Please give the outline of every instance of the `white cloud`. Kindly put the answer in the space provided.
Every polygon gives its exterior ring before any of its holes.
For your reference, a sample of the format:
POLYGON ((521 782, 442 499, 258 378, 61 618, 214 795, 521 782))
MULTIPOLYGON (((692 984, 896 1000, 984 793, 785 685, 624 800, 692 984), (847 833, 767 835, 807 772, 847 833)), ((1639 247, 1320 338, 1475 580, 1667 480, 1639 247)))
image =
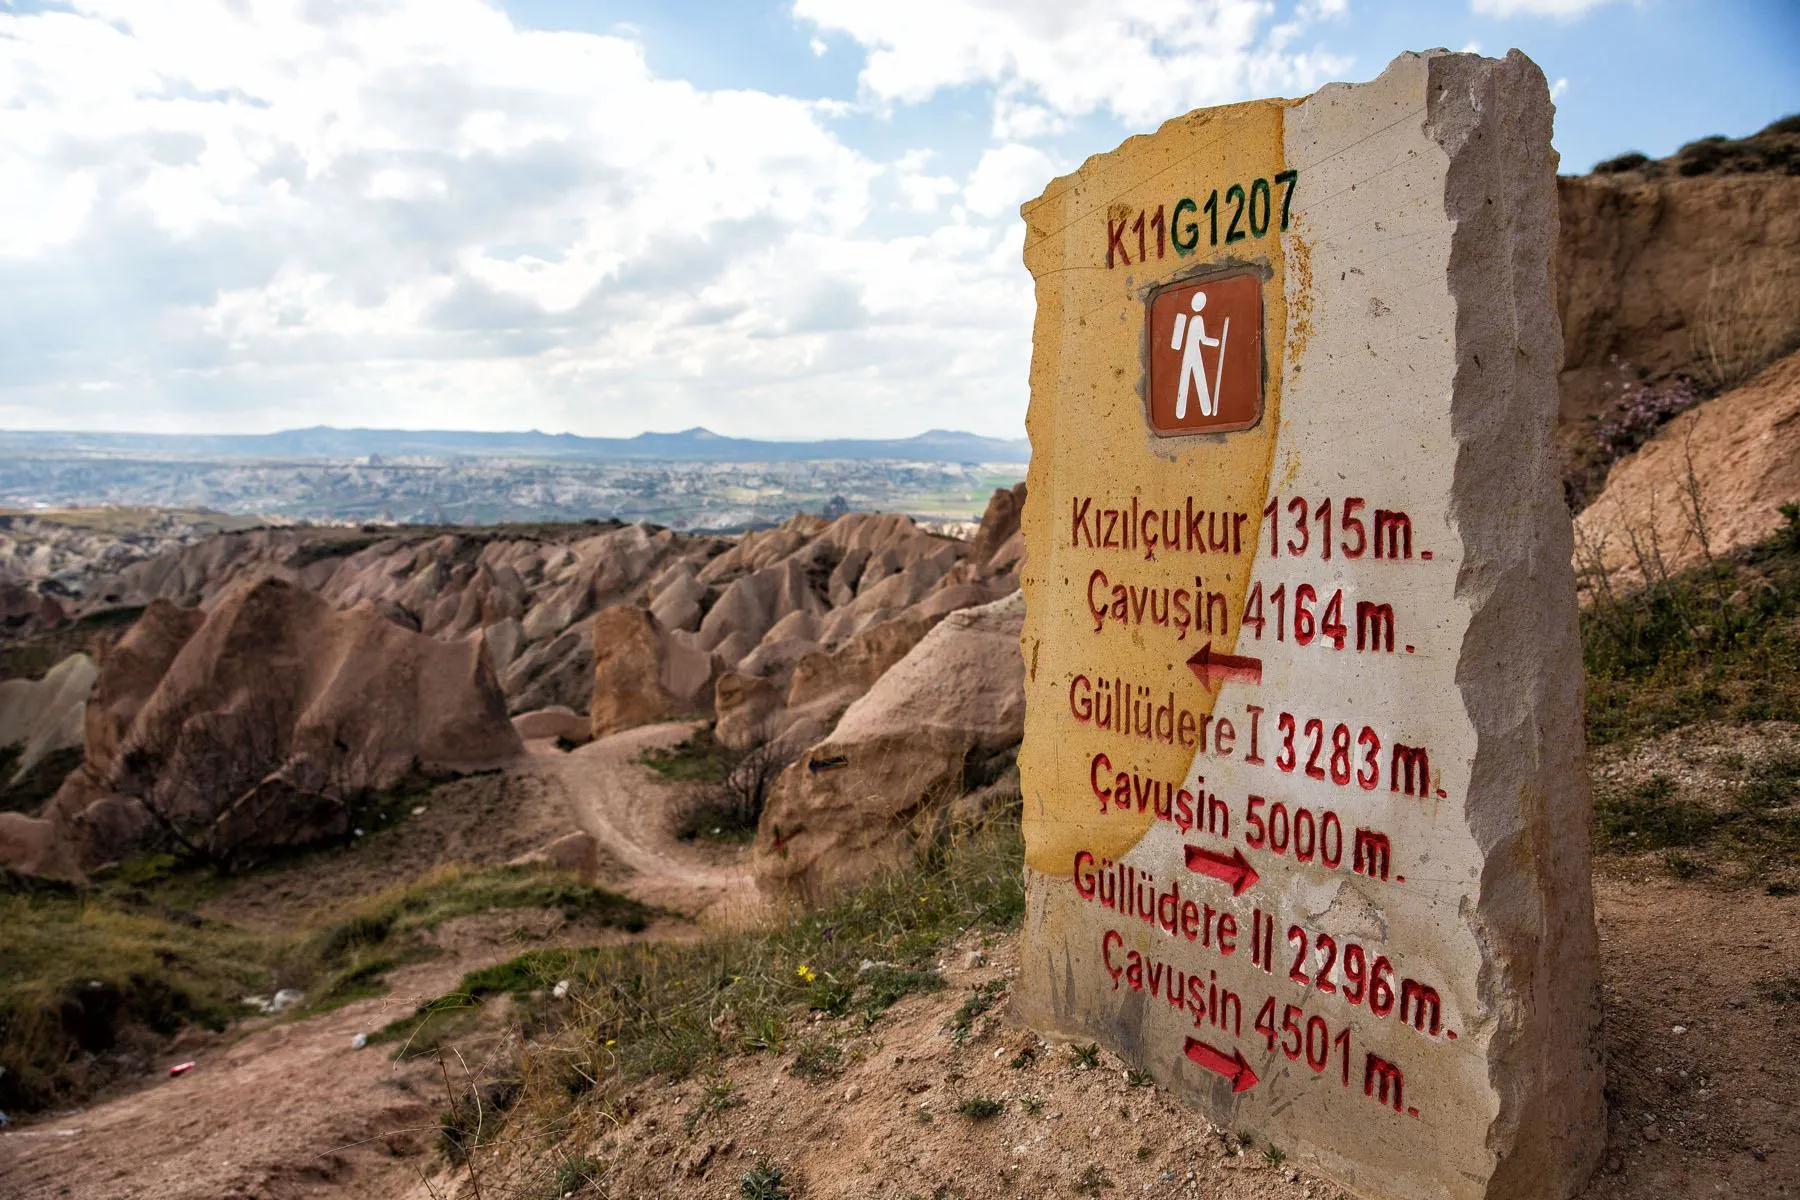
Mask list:
POLYGON ((1550 90, 1552 99, 1555 100, 1560 99, 1567 90, 1569 85, 1569 80, 1565 77, 1559 77, 1553 83, 1550 90))
POLYGON ((906 239, 885 238, 876 193, 897 192, 896 210, 935 211, 962 186, 916 154, 887 165, 849 147, 826 123, 841 106, 750 91, 709 91, 653 74, 640 45, 624 37, 520 30, 481 0, 370 0, 356 5, 276 0, 250 8, 232 0, 74 0, 71 11, 0 15, 0 332, 0 414, 10 425, 261 428, 316 423, 555 428, 602 434, 705 423, 749 435, 906 434, 936 424, 1015 433, 1023 406, 1030 303, 1013 218, 906 239))
POLYGON ((1017 434, 1024 409, 1032 300, 1016 209, 1066 166, 1036 144, 1095 116, 1146 126, 1197 105, 1309 88, 1347 63, 1301 44, 1309 25, 1343 12, 1343 0, 1304 0, 1279 27, 1265 0, 911 0, 903 5, 807 0, 793 4, 815 54, 844 34, 866 55, 857 101, 702 88, 654 73, 635 30, 598 35, 520 29, 490 0, 64 0, 49 11, 0 11, 0 419, 13 426, 264 429, 313 423, 630 432, 703 423, 748 436, 902 435, 935 425, 1017 434), (848 142, 852 109, 893 108, 965 86, 984 108, 990 140, 966 174, 926 148, 877 156, 848 142))
POLYGON ((1029 140, 1064 133, 1069 127, 1069 120, 1042 104, 1030 102, 1016 95, 1003 94, 995 98, 992 135, 996 141, 1029 140))
POLYGON ((1287 52, 1284 47, 1307 21, 1343 11, 1340 0, 1302 6, 1290 24, 1264 29, 1274 6, 1262 0, 911 0, 904 4, 871 4, 864 0, 794 0, 794 14, 824 30, 848 35, 870 52, 860 86, 877 103, 915 103, 945 89, 972 84, 995 85, 1000 106, 1030 102, 1065 117, 1105 112, 1137 126, 1156 122, 1198 106, 1280 92, 1301 93, 1348 65, 1347 59, 1320 51, 1287 52))
POLYGON ((1040 149, 1023 144, 1011 143, 987 150, 972 173, 964 194, 964 201, 970 211, 983 216, 995 216, 1005 213, 1015 213, 1023 202, 1040 194, 1057 172, 1054 161, 1040 149))
POLYGON ((814 37, 808 43, 810 51, 817 57, 821 57, 825 55, 829 48, 827 43, 822 38, 814 37))
POLYGON ((895 164, 895 179, 907 210, 916 213, 930 213, 938 210, 943 200, 958 193, 962 189, 952 177, 929 173, 927 168, 936 153, 929 149, 918 149, 905 153, 895 164))
POLYGON ((1479 15, 1503 19, 1523 16, 1530 17, 1550 17, 1565 20, 1572 20, 1613 0, 1472 0, 1472 11, 1479 15))

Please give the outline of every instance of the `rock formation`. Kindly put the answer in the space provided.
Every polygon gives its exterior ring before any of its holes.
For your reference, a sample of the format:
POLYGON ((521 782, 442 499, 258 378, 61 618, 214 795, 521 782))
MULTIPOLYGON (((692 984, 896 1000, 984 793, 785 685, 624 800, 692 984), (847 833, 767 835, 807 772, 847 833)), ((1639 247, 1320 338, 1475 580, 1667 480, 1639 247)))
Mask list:
MULTIPOLYGON (((700 581, 746 570, 740 581, 764 578, 772 582, 742 585, 744 594, 759 589, 792 596, 784 612, 758 609, 748 628, 762 630, 756 642, 725 662, 713 697, 720 741, 741 748, 761 739, 778 739, 796 748, 822 737, 840 714, 950 613, 1007 595, 1016 588, 1023 547, 1016 531, 1025 488, 996 491, 976 536, 967 544, 929 534, 901 516, 854 513, 820 528, 814 519, 799 519, 753 544, 748 540, 708 565, 700 581)), ((717 652, 740 649, 726 640, 717 652)))
POLYGON ((1022 552, 1017 532, 1023 487, 997 492, 973 541, 936 536, 900 514, 856 513, 830 521, 803 514, 774 529, 750 533, 702 563, 693 554, 672 557, 635 599, 621 601, 599 611, 588 629, 594 664, 590 717, 593 736, 672 717, 717 714, 719 740, 738 749, 771 738, 796 748, 818 739, 844 710, 948 614, 1014 591, 1022 552))
POLYGON ((1002 600, 949 614, 847 710, 830 734, 785 770, 773 789, 755 842, 753 865, 758 885, 766 894, 814 903, 907 861, 918 842, 935 831, 944 808, 963 793, 966 769, 972 756, 1017 744, 1024 729, 1024 674, 1019 649, 1024 601, 1015 592, 1002 600))
POLYGON ((591 739, 589 719, 561 705, 517 715, 511 722, 522 740, 558 740, 580 744, 591 739))
POLYGON ((0 681, 0 747, 18 747, 19 755, 9 779, 0 780, 0 785, 18 782, 49 755, 59 750, 77 749, 83 746, 85 706, 98 669, 91 658, 78 652, 57 664, 39 681, 19 679, 0 681))
POLYGON ((470 770, 497 764, 523 751, 480 641, 435 639, 404 629, 366 602, 342 612, 308 590, 278 579, 245 581, 219 597, 209 613, 153 603, 135 628, 104 657, 88 701, 86 757, 38 818, 13 818, 0 832, 0 856, 24 870, 87 868, 168 839, 225 862, 347 833, 358 798, 422 773, 470 770))
POLYGON ((589 617, 613 604, 642 602, 653 580, 677 563, 691 573, 730 546, 722 538, 682 535, 648 526, 597 524, 528 532, 471 530, 444 533, 266 528, 221 534, 91 579, 80 610, 148 605, 157 600, 210 610, 226 592, 250 579, 279 578, 316 593, 339 610, 366 603, 394 623, 440 640, 475 638, 486 644, 511 712, 518 713, 559 705, 585 711, 591 693, 594 667, 589 617))
POLYGON ((35 587, 20 582, 0 581, 0 629, 13 636, 27 636, 55 628, 65 620, 67 614, 63 602, 50 592, 56 586, 52 583, 42 583, 35 587))
POLYGON ((676 716, 700 714, 708 703, 716 669, 716 657, 686 642, 673 640, 650 610, 634 605, 617 605, 598 614, 592 624, 595 667, 590 716, 592 736, 599 737, 611 732, 676 716))

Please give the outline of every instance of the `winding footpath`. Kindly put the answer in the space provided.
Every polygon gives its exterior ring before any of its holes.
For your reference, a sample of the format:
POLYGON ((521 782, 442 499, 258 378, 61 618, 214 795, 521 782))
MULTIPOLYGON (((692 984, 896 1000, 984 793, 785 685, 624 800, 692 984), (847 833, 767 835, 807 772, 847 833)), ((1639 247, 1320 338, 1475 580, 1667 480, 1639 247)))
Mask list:
MULTIPOLYGON (((395 1063, 381 1048, 351 1049, 354 1035, 375 1030, 454 986, 464 973, 524 948, 516 945, 443 957, 394 971, 392 992, 299 1021, 246 1023, 236 1033, 169 1050, 162 1060, 194 1059, 196 1067, 180 1077, 152 1079, 137 1089, 0 1135, 0 1195, 19 1200, 169 1200, 179 1197, 386 1199, 419 1182, 418 1166, 429 1169, 446 1084, 433 1059, 395 1063)), ((706 923, 737 920, 751 912, 754 892, 741 855, 682 844, 670 832, 680 792, 637 761, 645 749, 680 742, 692 726, 669 724, 626 731, 565 754, 546 743, 529 743, 527 756, 507 768, 507 775, 533 777, 541 787, 515 789, 595 837, 602 849, 599 885, 706 923)), ((689 937, 695 927, 684 922, 654 925, 648 936, 689 937)))

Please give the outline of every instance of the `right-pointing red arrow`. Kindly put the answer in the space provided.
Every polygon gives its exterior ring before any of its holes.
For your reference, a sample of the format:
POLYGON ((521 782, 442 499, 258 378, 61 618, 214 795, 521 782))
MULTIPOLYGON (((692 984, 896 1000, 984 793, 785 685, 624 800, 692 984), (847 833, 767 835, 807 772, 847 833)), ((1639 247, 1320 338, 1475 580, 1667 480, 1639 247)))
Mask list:
POLYGON ((1230 1056, 1207 1043, 1191 1037, 1186 1037, 1184 1045, 1185 1056, 1198 1065, 1216 1073, 1231 1081, 1234 1093, 1242 1093, 1258 1083, 1258 1077, 1243 1056, 1240 1050, 1234 1050, 1230 1056))
POLYGON ((1186 867, 1195 872, 1219 879, 1231 885, 1234 895, 1240 895, 1259 880, 1259 874, 1236 847, 1229 856, 1191 844, 1185 844, 1186 867))

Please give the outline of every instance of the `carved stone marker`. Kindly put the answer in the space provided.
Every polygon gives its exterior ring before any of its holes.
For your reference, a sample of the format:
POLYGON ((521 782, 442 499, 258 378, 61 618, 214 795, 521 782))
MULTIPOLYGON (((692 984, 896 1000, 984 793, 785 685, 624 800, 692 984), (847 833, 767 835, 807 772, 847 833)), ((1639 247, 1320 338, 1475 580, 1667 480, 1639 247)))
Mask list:
POLYGON ((1370 1197, 1567 1197, 1583 1184, 1604 1145, 1599 1005, 1571 533, 1551 446, 1560 345, 1550 272, 1557 223, 1550 99, 1540 70, 1517 52, 1502 61, 1442 53, 1400 57, 1374 83, 1195 112, 1090 161, 1023 208, 1038 303, 1028 424, 1033 446, 1025 517, 1027 721, 1022 760, 1029 888, 1019 1006, 1039 1029, 1103 1043, 1221 1122, 1370 1197))

